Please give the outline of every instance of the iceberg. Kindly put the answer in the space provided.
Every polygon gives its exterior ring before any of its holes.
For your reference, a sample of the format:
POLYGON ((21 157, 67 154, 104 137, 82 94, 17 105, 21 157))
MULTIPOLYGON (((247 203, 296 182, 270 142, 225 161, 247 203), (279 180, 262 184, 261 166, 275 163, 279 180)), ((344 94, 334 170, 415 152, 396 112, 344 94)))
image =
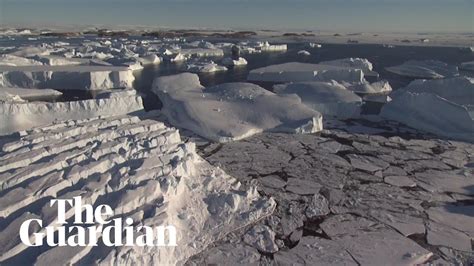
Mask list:
POLYGON ((213 48, 190 48, 188 49, 183 49, 179 50, 179 53, 183 54, 184 56, 188 58, 193 57, 223 57, 225 52, 221 49, 213 48))
POLYGON ((158 64, 162 62, 162 58, 157 56, 158 55, 152 54, 151 55, 147 55, 139 57, 138 60, 142 65, 145 65, 158 64))
POLYGON ((303 104, 325 115, 346 119, 347 118, 356 118, 360 116, 361 111, 362 99, 354 93, 348 90, 342 85, 334 81, 332 82, 308 82, 294 83, 275 85, 274 88, 275 93, 280 94, 297 94, 301 99, 303 104))
POLYGON ((190 130, 200 136, 218 142, 227 142, 242 139, 264 131, 272 131, 298 133, 314 133, 322 130, 322 115, 301 103, 301 99, 295 95, 283 96, 277 95, 253 84, 247 83, 228 83, 206 88, 201 85, 197 74, 184 73, 172 76, 160 77, 154 80, 152 91, 157 94, 163 104, 162 112, 172 125, 190 130))
POLYGON ((461 64, 460 69, 462 70, 469 71, 473 71, 474 73, 474 61, 469 61, 471 62, 465 62, 461 64))
POLYGON ((308 46, 311 48, 320 48, 323 46, 321 44, 315 43, 310 43, 312 42, 308 43, 308 46))
POLYGON ((361 69, 364 73, 365 76, 376 76, 380 75, 377 72, 373 71, 373 64, 368 60, 364 58, 346 58, 342 59, 338 59, 329 61, 325 61, 318 63, 324 65, 329 65, 347 67, 361 69))
POLYGON ((392 91, 392 88, 388 81, 384 80, 383 80, 371 83, 365 81, 360 83, 350 84, 347 85, 347 88, 352 91, 357 93, 364 94, 384 94, 388 93, 392 91))
POLYGON ((472 114, 467 107, 452 102, 433 93, 413 93, 408 91, 399 95, 383 107, 380 116, 386 119, 397 121, 414 128, 452 139, 468 141, 474 141, 474 122, 472 114))
POLYGON ((36 60, 23 57, 10 54, 4 54, 0 55, 0 66, 21 66, 38 65, 42 65, 42 63, 36 60))
POLYGON ((401 94, 406 92, 419 93, 431 93, 439 96, 447 100, 460 105, 466 106, 470 105, 474 105, 474 79, 467 77, 454 77, 456 78, 451 78, 435 80, 417 80, 413 81, 407 86, 396 91, 392 95, 392 97, 396 97, 401 94))
MULTIPOLYGON (((274 211, 276 203, 273 199, 260 196, 255 186, 245 186, 219 168, 212 166, 197 154, 195 143, 181 141, 179 131, 153 119, 150 113, 140 116, 122 115, 110 117, 98 117, 82 120, 70 120, 28 130, 3 146, 0 152, 0 216, 2 220, 0 227, 0 261, 5 264, 72 265, 87 261, 99 265, 125 265, 131 262, 146 265, 183 265, 192 256, 201 252, 207 247, 232 232, 250 225, 268 216, 274 211), (150 227, 172 225, 176 230, 176 246, 125 246, 105 248, 102 243, 105 230, 98 233, 98 246, 53 247, 39 250, 33 254, 27 251, 28 247, 21 242, 18 236, 19 227, 27 219, 40 219, 43 225, 28 232, 30 237, 44 239, 45 227, 57 225, 57 207, 50 205, 50 199, 69 199, 81 196, 82 203, 95 206, 106 204, 114 210, 115 217, 132 219, 134 230, 140 225, 150 227), (14 212, 23 209, 28 210, 20 217, 14 212)), ((64 214, 67 221, 73 220, 75 212, 69 210, 64 214)), ((91 225, 73 224, 84 229, 91 225)), ((126 229, 122 227, 121 233, 126 234, 126 229)))
POLYGON ((414 60, 411 60, 406 62, 399 66, 387 67, 386 70, 393 73, 411 78, 430 79, 438 79, 457 76, 460 74, 456 66, 451 66, 443 62, 435 60, 418 61, 414 60))
POLYGON ((64 90, 70 89, 79 90, 100 90, 114 88, 132 88, 134 79, 132 70, 128 67, 112 66, 79 65, 75 66, 71 65, 67 66, 50 66, 42 65, 40 66, 0 66, 0 87, 14 87, 37 88, 48 88, 64 90))
POLYGON ((143 112, 144 109, 141 97, 136 95, 136 93, 129 94, 122 97, 116 97, 112 94, 108 98, 104 97, 97 99, 67 102, 26 102, 0 101, 0 135, 5 135, 39 126, 47 125, 56 121, 63 121, 71 119, 86 119, 99 116, 111 116, 139 112, 143 112))
POLYGON ((231 67, 234 66, 240 66, 247 65, 248 63, 246 59, 242 57, 240 57, 236 60, 233 59, 229 57, 227 57, 223 59, 221 63, 225 66, 231 67))
POLYGON ((360 69, 345 67, 328 65, 291 62, 277 65, 273 65, 252 70, 249 74, 247 79, 251 81, 280 82, 293 82, 316 81, 327 81, 334 80, 339 82, 343 81, 351 83, 359 83, 365 81, 364 76, 364 72, 360 69))
POLYGON ((217 64, 212 61, 198 61, 196 62, 191 62, 186 65, 187 71, 195 73, 211 73, 216 72, 225 71, 229 70, 224 66, 221 66, 217 64))

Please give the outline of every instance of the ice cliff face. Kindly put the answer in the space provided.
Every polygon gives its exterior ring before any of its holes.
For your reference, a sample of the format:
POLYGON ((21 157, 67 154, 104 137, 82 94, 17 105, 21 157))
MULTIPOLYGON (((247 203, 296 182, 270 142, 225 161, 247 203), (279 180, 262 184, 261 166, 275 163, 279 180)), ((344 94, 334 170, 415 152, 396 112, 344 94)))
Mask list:
POLYGON ((26 102, 0 101, 0 135, 9 134, 18 131, 28 129, 32 127, 44 125, 57 121, 62 121, 72 119, 85 119, 100 116, 111 116, 143 111, 143 105, 141 97, 136 95, 134 91, 130 90, 130 95, 119 95, 115 98, 114 93, 105 98, 67 102, 57 102, 53 103, 47 102, 26 102))
POLYGON ((11 67, 5 66, 0 68, 0 87, 19 87, 32 88, 43 87, 57 89, 96 90, 100 90, 114 88, 132 88, 135 79, 133 75, 132 70, 127 67, 101 66, 83 65, 73 66, 69 65, 67 66, 37 66, 11 67))
MULTIPOLYGON (((0 234, 0 262, 18 264, 35 261, 36 265, 73 264, 123 265, 132 263, 145 265, 182 264, 191 256, 201 251, 208 245, 232 231, 257 221, 271 213, 275 206, 274 200, 261 198, 254 188, 244 188, 234 179, 219 169, 211 166, 196 154, 194 144, 182 142, 178 131, 154 120, 127 115, 114 117, 64 121, 22 132, 22 136, 4 145, 0 154, 0 215, 2 219, 0 234), (134 225, 158 226, 163 225, 174 225, 177 230, 177 247, 124 247, 110 248, 100 244, 94 247, 55 247, 32 251, 19 241, 18 231, 20 224, 26 219, 42 219, 44 227, 55 222, 57 211, 48 204, 51 198, 70 198, 80 195, 84 204, 108 204, 113 208, 117 217, 132 217, 134 225)), ((75 212, 68 211, 65 219, 70 219, 75 212)), ((32 232, 45 232, 38 228, 32 232)))

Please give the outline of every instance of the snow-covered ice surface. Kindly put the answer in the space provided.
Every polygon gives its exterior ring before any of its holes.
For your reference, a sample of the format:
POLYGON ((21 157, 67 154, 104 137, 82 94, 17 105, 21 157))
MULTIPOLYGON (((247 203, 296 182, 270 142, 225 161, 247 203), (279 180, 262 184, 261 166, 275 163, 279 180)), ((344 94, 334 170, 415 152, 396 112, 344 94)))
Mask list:
POLYGON ((474 121, 469 109, 464 106, 456 104, 441 97, 435 94, 427 93, 416 93, 406 92, 392 99, 392 101, 383 107, 380 115, 386 119, 397 121, 412 127, 448 138, 469 141, 474 141, 474 121))
POLYGON ((294 94, 298 95, 306 106, 318 111, 324 115, 334 116, 342 119, 351 118, 357 118, 361 112, 362 99, 357 95, 351 91, 347 90, 344 86, 334 81, 332 82, 306 82, 283 84, 274 86, 275 93, 280 94, 294 94))
POLYGON ((18 97, 23 100, 30 100, 48 98, 52 98, 63 95, 58 91, 50 89, 36 89, 20 88, 4 87, 0 87, 0 101, 8 101, 14 99, 18 97))
POLYGON ((135 90, 130 90, 125 94, 121 92, 111 93, 105 97, 99 97, 95 99, 66 102, 37 102, 0 101, 0 135, 4 135, 38 126, 46 125, 56 121, 61 121, 73 119, 85 119, 100 116, 110 116, 144 111, 143 107, 142 98, 136 94, 135 90))
POLYGON ((407 86, 396 91, 391 95, 395 96, 406 92, 419 93, 429 93, 437 95, 445 99, 457 104, 462 105, 474 105, 474 79, 467 77, 457 77, 453 78, 434 80, 417 80, 413 81, 407 86))
POLYGON ((449 65, 443 62, 435 60, 428 60, 422 61, 410 60, 398 66, 388 67, 385 69, 388 71, 399 75, 408 77, 412 78, 431 79, 435 79, 459 76, 458 67, 449 65))
POLYGON ((378 76, 377 72, 373 71, 373 64, 368 60, 364 58, 345 58, 343 59, 339 59, 328 61, 324 61, 319 63, 319 64, 326 65, 330 65, 346 67, 355 68, 361 69, 364 73, 365 76, 378 76))
POLYGON ((462 142, 441 140, 391 122, 378 122, 371 124, 360 120, 342 121, 325 120, 326 130, 317 135, 292 135, 272 133, 265 133, 243 140, 226 144, 208 143, 197 147, 201 155, 213 165, 219 166, 243 183, 257 184, 260 192, 276 199, 277 205, 275 213, 257 225, 231 235, 191 259, 187 264, 194 265, 230 260, 255 265, 290 264, 309 265, 410 265, 435 262, 444 265, 460 264, 467 265, 474 263, 474 254, 471 243, 474 233, 471 226, 474 222, 473 208, 474 192, 474 145, 462 142), (262 247, 273 247, 275 243, 278 249, 272 248, 271 255, 258 250, 262 247), (263 231, 266 237, 252 237, 255 231, 263 231))
MULTIPOLYGON (((113 117, 66 121, 25 131, 21 136, 4 144, 0 153, 0 174, 1 190, 0 202, 2 219, 0 234, 0 262, 8 264, 36 263, 34 265, 71 264, 122 265, 127 264, 154 265, 184 264, 189 257, 200 252, 213 242, 224 237, 228 233, 256 222, 272 213, 276 203, 271 199, 261 197, 253 186, 245 187, 221 170, 210 165, 196 154, 194 143, 183 143, 178 131, 152 119, 126 115, 113 117), (110 204, 115 211, 116 217, 133 217, 134 225, 158 226, 173 225, 177 228, 177 247, 151 247, 127 246, 110 248, 100 244, 94 247, 52 247, 44 249, 29 249, 19 241, 18 230, 21 222, 28 218, 42 218, 44 226, 55 222, 56 209, 49 206, 49 198, 70 198, 81 195, 84 204, 110 204)), ((65 219, 70 219, 75 211, 68 211, 65 219)))
POLYGON ((313 81, 331 81, 329 80, 344 81, 353 83, 364 81, 364 73, 361 69, 329 65, 292 62, 277 65, 273 65, 252 70, 248 76, 248 80, 253 81, 280 82, 290 82, 313 81))
POLYGON ((382 108, 381 116, 387 119, 398 121, 412 127, 445 137, 468 141, 474 141, 474 118, 473 114, 474 98, 474 83, 471 78, 463 77, 435 80, 416 80, 410 83, 408 86, 397 91, 392 94, 393 100, 382 108))
POLYGON ((227 83, 205 88, 201 84, 197 75, 189 73, 175 75, 162 77, 155 79, 152 90, 160 99, 163 104, 162 112, 173 126, 190 130, 205 138, 220 142, 226 142, 241 139, 265 131, 289 132, 294 133, 313 133, 322 130, 322 115, 318 112, 305 106, 297 96, 283 96, 277 95, 251 83, 227 83))
POLYGON ((45 87, 55 89, 96 90, 115 88, 132 88, 135 78, 130 68, 117 66, 70 65, 64 66, 46 66, 48 65, 30 66, 0 66, 0 87, 23 87, 30 88, 45 87))

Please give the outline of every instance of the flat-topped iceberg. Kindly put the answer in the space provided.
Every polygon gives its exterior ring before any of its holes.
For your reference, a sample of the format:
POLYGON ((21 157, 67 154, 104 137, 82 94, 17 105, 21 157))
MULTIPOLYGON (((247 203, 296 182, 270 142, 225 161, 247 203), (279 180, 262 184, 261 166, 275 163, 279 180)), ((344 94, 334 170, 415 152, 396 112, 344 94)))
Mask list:
POLYGON ((39 66, 0 66, 0 87, 15 87, 38 88, 48 88, 64 90, 70 89, 81 90, 100 90, 114 88, 131 88, 135 79, 133 75, 132 71, 129 67, 109 66, 80 65, 74 66, 50 66, 43 65, 39 66))
POLYGON ((273 131, 299 133, 312 133, 322 130, 322 114, 302 104, 300 98, 295 95, 291 96, 279 96, 256 85, 248 83, 228 83, 206 88, 201 85, 198 75, 187 73, 177 75, 155 78, 152 90, 160 99, 163 104, 162 111, 172 125, 189 130, 205 138, 220 142, 227 142, 242 139, 264 131, 273 131))
POLYGON ((361 111, 362 99, 354 93, 348 90, 342 85, 336 82, 303 82, 299 83, 294 83, 275 85, 273 90, 278 94, 294 94, 298 95, 306 106, 318 111, 324 115, 334 116, 340 118, 354 118, 359 117, 361 111))
POLYGON ((109 116, 139 112, 143 111, 143 105, 141 97, 136 95, 135 91, 133 90, 126 95, 119 95, 122 97, 116 97, 112 94, 107 97, 103 97, 96 99, 67 102, 27 102, 5 101, 0 101, 0 135, 4 135, 38 126, 46 125, 56 121, 62 121, 72 119, 85 119, 100 116, 109 116))
POLYGON ((378 76, 377 72, 373 71, 373 65, 368 59, 362 58, 345 58, 343 59, 339 59, 328 61, 324 61, 319 63, 319 64, 328 65, 340 66, 345 67, 356 68, 361 69, 364 73, 365 76, 378 76))
POLYGON ((281 64, 268 66, 252 70, 248 76, 248 80, 253 81, 278 82, 292 82, 315 81, 327 81, 334 80, 339 82, 343 81, 353 83, 359 83, 365 81, 364 77, 364 73, 361 69, 337 66, 317 64, 300 63, 295 62, 281 64))
POLYGON ((452 102, 433 93, 418 93, 406 92, 399 95, 383 107, 380 115, 387 119, 397 121, 417 129, 423 130, 437 135, 449 138, 468 141, 474 141, 474 122, 472 114, 467 107, 452 102))
POLYGON ((452 66, 440 61, 434 60, 416 61, 418 60, 410 60, 398 66, 388 67, 387 66, 386 70, 393 73, 411 78, 432 79, 437 79, 458 76, 459 74, 458 68, 456 66, 452 66))
POLYGON ((474 105, 474 79, 467 77, 457 77, 453 78, 434 80, 417 80, 413 81, 405 87, 394 92, 392 96, 395 97, 400 94, 405 92, 420 93, 431 93, 439 96, 454 103, 467 106, 470 105, 474 105))

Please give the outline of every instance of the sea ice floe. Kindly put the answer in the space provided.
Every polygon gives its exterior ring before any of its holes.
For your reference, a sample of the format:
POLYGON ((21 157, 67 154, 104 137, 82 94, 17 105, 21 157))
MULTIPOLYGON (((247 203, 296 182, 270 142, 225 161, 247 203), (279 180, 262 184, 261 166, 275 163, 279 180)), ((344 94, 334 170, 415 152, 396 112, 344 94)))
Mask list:
POLYGON ((275 85, 274 88, 275 93, 282 95, 285 94, 297 94, 301 99, 303 104, 326 115, 342 118, 354 118, 359 117, 361 111, 362 99, 357 95, 351 91, 347 90, 344 86, 334 81, 332 82, 304 82, 275 85))
POLYGON ((186 71, 196 73, 208 73, 226 71, 229 70, 224 66, 219 65, 210 60, 208 61, 202 61, 188 62, 186 66, 186 71))
POLYGON ((206 88, 201 85, 198 75, 187 73, 177 75, 155 78, 152 90, 160 99, 163 104, 163 112, 171 124, 178 127, 188 129, 201 136, 214 141, 225 142, 241 139, 263 131, 277 131, 299 133, 312 133, 322 130, 322 115, 318 112, 305 106, 297 96, 279 96, 256 85, 248 83, 228 83, 206 88))
POLYGON ((324 61, 319 63, 319 64, 328 65, 340 66, 345 67, 356 68, 361 69, 364 73, 365 76, 378 76, 379 74, 373 70, 373 64, 368 60, 364 58, 345 58, 343 59, 339 59, 328 61, 324 61))
POLYGON ((456 66, 452 66, 440 61, 434 60, 428 60, 422 61, 410 60, 398 66, 388 67, 387 66, 386 70, 393 73, 411 78, 432 79, 437 79, 458 76, 459 74, 458 68, 456 66))
POLYGON ((344 215, 338 215, 328 218, 321 224, 321 228, 330 238, 349 252, 354 259, 359 263, 363 265, 374 264, 394 264, 392 265, 418 264, 422 263, 429 259, 433 254, 429 251, 424 249, 415 242, 402 236, 397 232, 390 228, 367 219, 346 214, 344 215))
POLYGON ((444 137, 468 141, 474 141, 474 122, 471 110, 465 106, 457 104, 432 93, 418 93, 406 92, 394 98, 390 102, 383 107, 380 115, 384 118, 402 123, 417 129, 429 132, 444 137))
POLYGON ((416 80, 412 82, 407 86, 396 91, 391 96, 394 100, 384 106, 381 113, 382 117, 403 123, 415 128, 446 137, 470 141, 474 140, 474 114, 472 106, 474 106, 474 84, 473 79, 466 77, 457 77, 453 78, 434 80, 416 80))
MULTIPOLYGON (((272 213, 275 206, 274 200, 261 197, 254 187, 245 187, 221 170, 212 166, 197 155, 194 144, 182 142, 178 131, 152 119, 126 115, 104 118, 99 117, 83 120, 70 120, 25 131, 22 136, 3 145, 0 155, 0 170, 1 194, 0 201, 2 222, 0 233, 0 262, 8 264, 23 264, 35 261, 36 265, 91 263, 102 265, 120 265, 129 263, 171 265, 182 265, 190 257, 200 252, 210 244, 231 232, 256 222, 272 213), (134 226, 142 225, 151 227, 172 225, 176 228, 177 246, 137 246, 107 247, 99 240, 98 246, 72 247, 51 247, 37 252, 30 249, 19 240, 18 231, 24 219, 39 219, 43 221, 43 228, 31 226, 30 237, 35 233, 37 238, 44 236, 46 226, 55 224, 57 217, 56 206, 50 207, 50 199, 68 199, 80 195, 84 204, 90 204, 95 207, 101 204, 110 205, 116 217, 132 217, 134 226), (28 209, 23 215, 15 215, 19 209, 28 209)), ((66 220, 71 220, 74 213, 71 208, 65 215, 66 220)))
POLYGON ((292 62, 277 65, 273 65, 252 70, 248 76, 248 80, 253 81, 278 82, 291 82, 314 81, 327 81, 334 80, 339 82, 343 81, 353 83, 359 83, 365 81, 363 71, 360 69, 345 67, 328 65, 314 64, 292 62))
POLYGON ((235 66, 240 66, 247 65, 248 63, 246 59, 242 57, 240 57, 236 60, 233 59, 229 57, 227 57, 223 59, 221 63, 225 66, 230 66, 228 67, 235 66))
POLYGON ((474 105, 474 79, 467 77, 454 77, 456 78, 451 78, 435 80, 417 80, 413 81, 405 87, 398 90, 393 93, 391 97, 396 97, 396 96, 406 92, 419 93, 429 93, 437 95, 445 99, 457 104, 466 106, 470 105, 474 105))

